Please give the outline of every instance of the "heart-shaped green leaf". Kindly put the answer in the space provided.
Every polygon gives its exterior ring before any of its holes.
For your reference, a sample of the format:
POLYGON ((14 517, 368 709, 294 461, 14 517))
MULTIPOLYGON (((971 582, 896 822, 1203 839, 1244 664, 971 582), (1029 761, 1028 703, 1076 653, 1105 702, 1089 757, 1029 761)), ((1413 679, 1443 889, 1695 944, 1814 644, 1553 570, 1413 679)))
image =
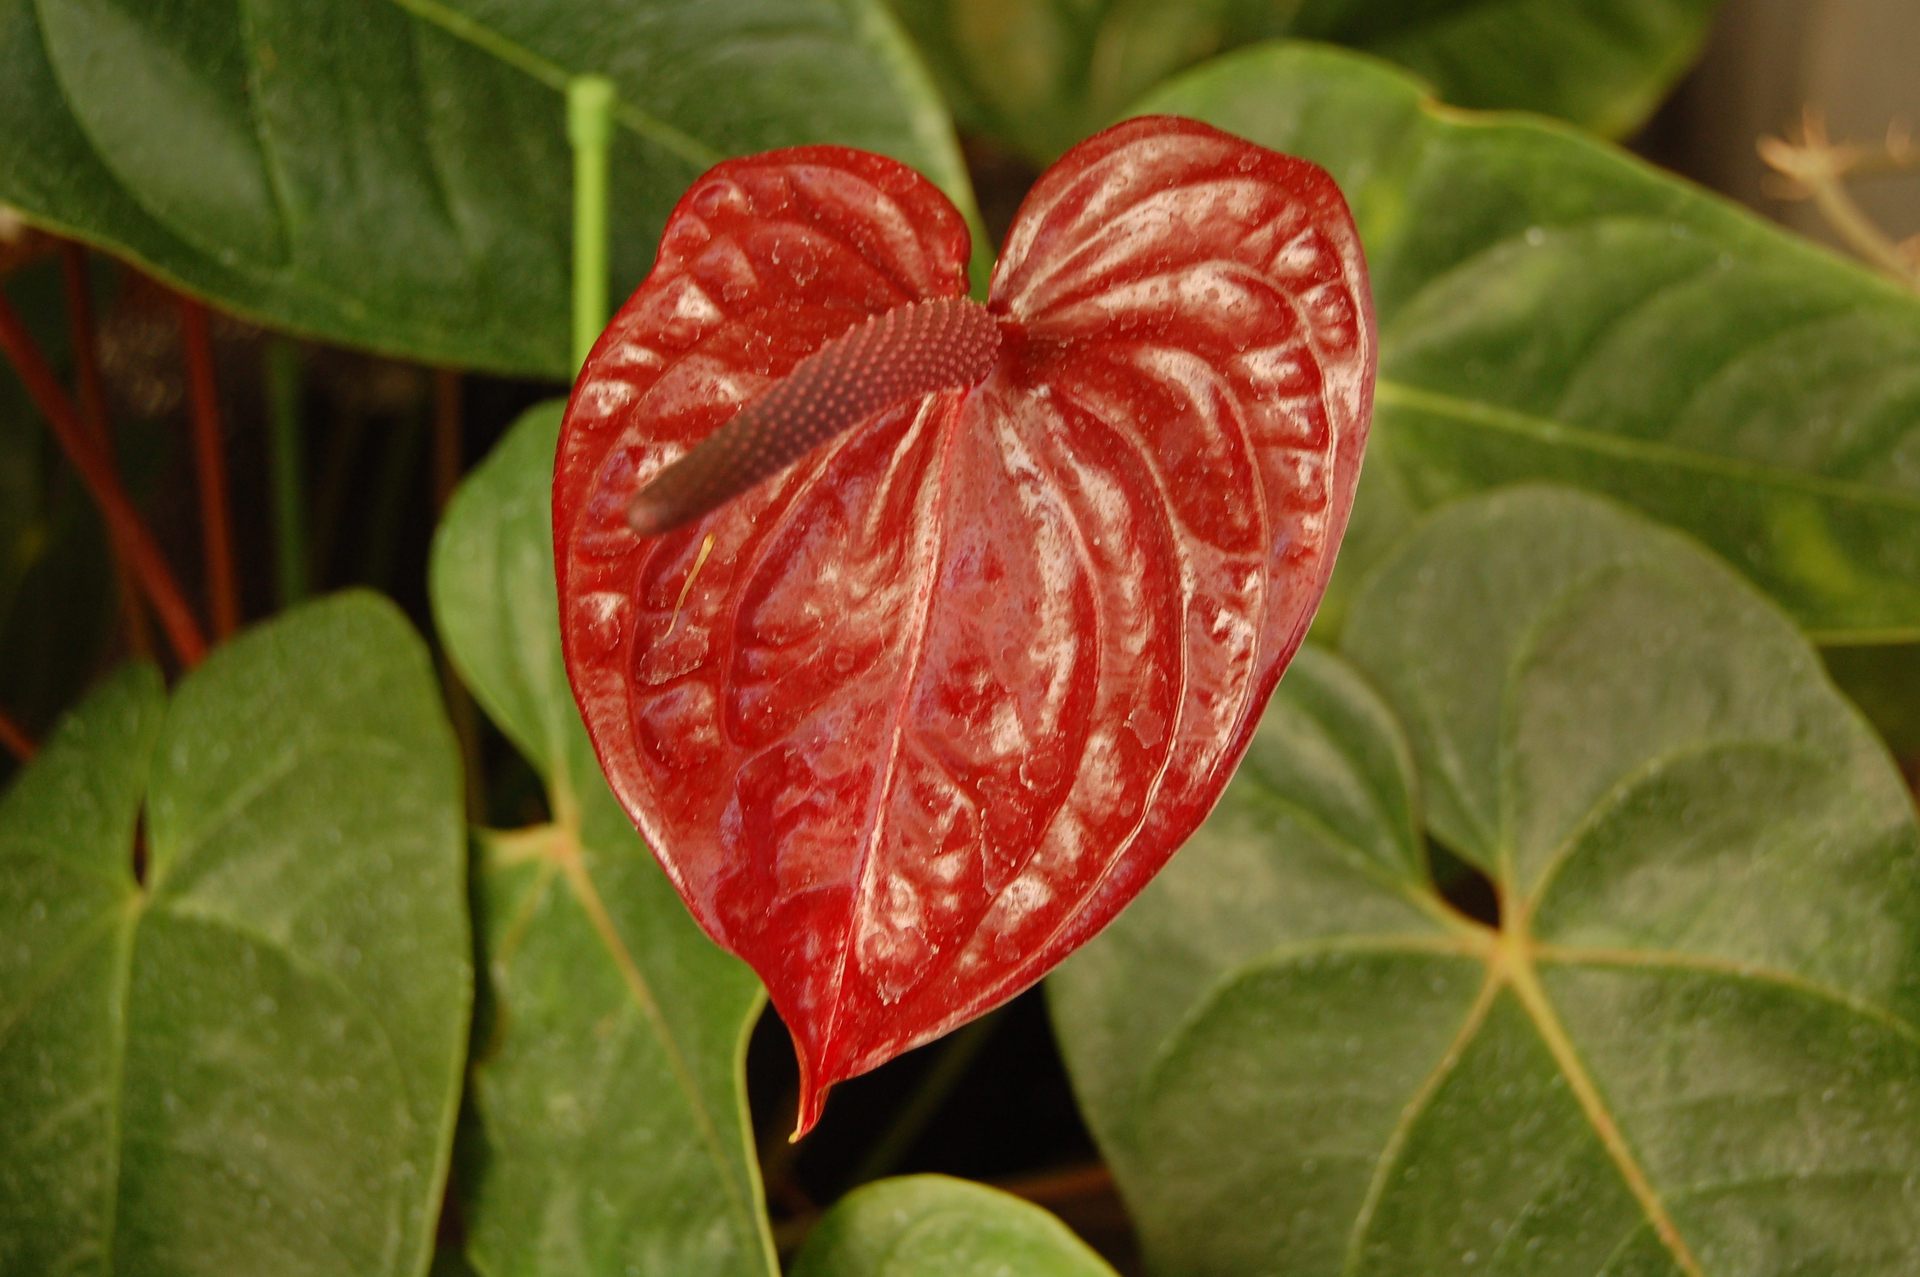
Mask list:
POLYGON ((1694 534, 1754 578, 1821 640, 1920 637, 1920 312, 1919 298, 1599 142, 1547 122, 1436 109, 1410 79, 1367 59, 1305 46, 1268 46, 1221 60, 1164 88, 1137 109, 1186 114, 1328 166, 1353 205, 1367 250, 1380 326, 1381 355, 1374 434, 1335 597, 1426 508, 1454 495, 1530 478, 1572 483, 1614 496, 1694 534))
POLYGON ((934 91, 879 0, 772 0, 747 9, 700 0, 637 0, 613 6, 586 0, 320 0, 245 8, 115 0, 0 0, 0 197, 43 225, 93 241, 227 307, 280 327, 429 362, 559 377, 568 376, 571 174, 562 91, 571 74, 603 72, 618 85, 610 218, 615 296, 633 287, 649 265, 667 212, 693 177, 724 156, 817 141, 881 151, 921 168, 964 208, 972 207, 964 169, 934 91))
POLYGON ((422 1274, 429 1262, 460 1084, 471 989, 458 762, 425 649, 390 603, 362 593, 302 607, 223 646, 167 700, 157 674, 148 666, 126 667, 78 708, 0 802, 0 1160, 0 1272, 259 1272, 321 1277, 422 1274), (146 880, 135 881, 136 837, 144 837, 146 880))
POLYGON ((1307 650, 1285 677, 1246 763, 1212 820, 1124 916, 1053 979, 1053 1006, 1075 1085, 1135 1212, 1154 1273, 1605 1274, 1908 1273, 1920 1238, 1920 838, 1911 801, 1882 748, 1784 616, 1691 542, 1569 490, 1534 488, 1449 506, 1367 581, 1345 632, 1352 666, 1307 650), (1486 872, 1498 894, 1499 926, 1475 924, 1444 905, 1423 865, 1422 830, 1486 872))
POLYGON ((881 1180, 856 1190, 840 1200, 816 1225, 792 1267, 792 1277, 1067 1277, 1114 1277, 1112 1269, 1055 1217, 1035 1205, 985 1186, 935 1174, 881 1180))
POLYGON ((605 785, 576 710, 561 658, 550 517, 553 462, 562 404, 531 410, 457 492, 436 538, 431 577, 436 623, 476 698, 544 778, 554 822, 533 829, 483 834, 479 924, 491 979, 491 1025, 476 1040, 471 1097, 479 1128, 463 1160, 468 1256, 486 1277, 644 1273, 765 1274, 775 1269, 741 1079, 746 1040, 765 997, 753 973, 702 935, 605 785))
POLYGON ((924 52, 962 125, 1006 141, 1044 163, 1115 119, 1129 103, 1167 77, 1216 54, 1262 40, 1290 37, 1350 46, 1397 63, 1427 79, 1446 102, 1472 107, 1525 109, 1558 116, 1614 137, 1629 133, 1645 120, 1692 60, 1719 0, 1346 0, 1305 4, 1296 0, 970 0, 889 0, 924 52))

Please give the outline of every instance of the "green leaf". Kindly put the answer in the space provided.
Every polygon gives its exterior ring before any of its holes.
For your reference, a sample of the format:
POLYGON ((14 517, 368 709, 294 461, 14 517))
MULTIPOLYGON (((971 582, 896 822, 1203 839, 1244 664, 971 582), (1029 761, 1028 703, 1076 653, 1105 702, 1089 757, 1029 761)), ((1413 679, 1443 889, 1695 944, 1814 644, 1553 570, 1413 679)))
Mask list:
POLYGON ((1692 533, 1748 573, 1821 641, 1920 638, 1920 298, 1585 136, 1546 122, 1438 109, 1392 68, 1331 50, 1272 45, 1228 58, 1168 86, 1137 109, 1183 113, 1327 166, 1352 201, 1368 254, 1381 333, 1380 375, 1373 440, 1333 605, 1334 622, 1359 571, 1400 536, 1417 512, 1462 494, 1532 478, 1571 483, 1613 496, 1692 533))
POLYGON ((649 266, 668 210, 694 176, 727 155, 826 141, 884 152, 922 169, 966 210, 972 207, 964 167, 933 89, 879 0, 770 0, 749 10, 700 0, 642 0, 614 6, 580 0, 326 0, 245 8, 113 0, 0 0, 0 198, 40 224, 97 243, 222 306, 276 326, 426 362, 568 377, 571 168, 562 91, 571 74, 603 72, 619 86, 610 211, 614 296, 625 296, 649 266))
POLYGON ((1564 489, 1528 488, 1449 506, 1367 581, 1345 632, 1353 666, 1306 648, 1285 677, 1245 763, 1213 818, 1120 919, 1052 978, 1052 1006, 1076 1089, 1133 1208, 1154 1273, 1503 1273, 1906 1273, 1920 1245, 1920 829, 1887 754, 1784 615, 1694 544, 1614 506, 1564 489), (1501 906, 1497 929, 1450 912, 1418 860, 1427 833, 1490 877, 1501 906))
POLYGON ((264 1272, 331 1277, 424 1273, 429 1262, 461 1081, 471 985, 457 756, 425 649, 390 603, 361 593, 304 606, 223 646, 180 685, 170 706, 151 666, 125 667, 77 709, 0 802, 0 1180, 0 1272, 264 1272), (144 795, 145 881, 133 875, 144 795))
POLYGON ((1035 1205, 986 1186, 935 1174, 880 1180, 844 1196, 815 1226, 792 1268, 793 1277, 995 1277, 1018 1273, 1025 1277, 1113 1277, 1113 1270, 1054 1216, 1035 1205))
POLYGON ((923 51, 962 126, 993 135, 1044 163, 1119 116, 1128 104, 1167 77, 1211 57, 1262 40, 1290 37, 1349 46, 1392 61, 1427 79, 1444 101, 1467 107, 1524 109, 1554 115, 1611 136, 1624 136, 1643 123, 1694 59, 1718 0, 1398 0, 1080 0, 889 0, 923 51))
POLYGON ((763 1274, 776 1271, 743 1089, 744 1052, 765 995, 749 969, 705 939, 605 785, 573 702, 561 655, 552 552, 550 493, 561 403, 531 409, 454 496, 436 540, 430 576, 435 615, 450 654, 480 703, 546 780, 553 824, 483 837, 480 924, 495 1011, 489 1033, 477 1040, 470 1099, 479 1122, 462 1162, 469 1258, 486 1277, 644 1272, 763 1274))

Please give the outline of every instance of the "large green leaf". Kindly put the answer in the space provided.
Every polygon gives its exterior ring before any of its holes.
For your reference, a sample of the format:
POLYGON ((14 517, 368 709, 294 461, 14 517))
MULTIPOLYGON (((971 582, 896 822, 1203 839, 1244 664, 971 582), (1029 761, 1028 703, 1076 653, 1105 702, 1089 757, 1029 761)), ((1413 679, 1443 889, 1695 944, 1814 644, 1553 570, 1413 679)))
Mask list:
POLYGON ((1752 576, 1821 640, 1920 637, 1920 298, 1579 133, 1540 120, 1464 114, 1428 103, 1417 85, 1387 66, 1330 49, 1271 45, 1237 55, 1167 86, 1138 109, 1183 113, 1328 166, 1353 204, 1368 255, 1380 323, 1381 361, 1374 434, 1334 607, 1363 565, 1392 544, 1417 511, 1459 494, 1529 478, 1555 479, 1607 493, 1692 532, 1752 576))
POLYGON ((478 700, 545 780, 554 821, 539 828, 483 835, 479 923, 491 981, 493 1022, 476 1043, 471 1096, 479 1129, 463 1161, 468 1257, 488 1277, 647 1273, 766 1274, 774 1264, 743 1090, 744 1051, 764 996, 753 973, 702 935, 605 785, 575 708, 561 657, 550 521, 550 491, 561 404, 532 409, 462 486, 447 512, 434 548, 431 579, 435 616, 448 649, 478 700))
POLYGON ((877 0, 764 0, 749 7, 701 0, 309 0, 241 6, 119 0, 0 0, 0 197, 38 223, 93 241, 229 308, 278 326, 423 361, 567 377, 571 183, 562 91, 570 74, 604 72, 619 88, 611 213, 614 286, 622 296, 649 266, 667 211, 693 177, 724 156, 811 142, 834 142, 887 153, 920 168, 967 209, 972 199, 946 117, 906 42, 877 0))
POLYGON ((792 1268, 792 1277, 1056 1277, 1113 1277, 1113 1270, 1054 1216, 1031 1203, 984 1186, 936 1174, 878 1180, 843 1197, 815 1226, 792 1268))
POLYGON ((1391 60, 1426 78, 1445 101, 1467 107, 1524 109, 1556 115, 1608 135, 1625 135, 1645 120, 1694 56, 1719 0, 1074 0, 889 0, 921 47, 963 125, 1001 138, 1043 163, 1117 117, 1126 106, 1163 79, 1208 57, 1262 40, 1290 37, 1347 45, 1391 60))
POLYGON ((1715 559, 1619 508, 1561 489, 1529 488, 1449 506, 1368 580, 1346 630, 1351 665, 1307 648, 1287 674, 1240 772, 1211 821, 1114 925, 1052 978, 1053 1009, 1074 1082, 1138 1220, 1154 1273, 1640 1274, 1912 1273, 1920 1229, 1920 837, 1910 799, 1881 747, 1786 618, 1715 559), (1488 874, 1499 897, 1499 926, 1475 924, 1442 903, 1424 863, 1425 832, 1488 874))
POLYGON ((323 1277, 423 1274, 429 1262, 460 1086, 471 988, 458 762, 425 649, 390 603, 350 594, 304 607, 224 645, 167 700, 157 674, 148 666, 126 667, 75 711, 0 803, 0 1271, 11 1274, 268 1273, 323 1277), (145 837, 146 880, 135 881, 136 838, 145 837))

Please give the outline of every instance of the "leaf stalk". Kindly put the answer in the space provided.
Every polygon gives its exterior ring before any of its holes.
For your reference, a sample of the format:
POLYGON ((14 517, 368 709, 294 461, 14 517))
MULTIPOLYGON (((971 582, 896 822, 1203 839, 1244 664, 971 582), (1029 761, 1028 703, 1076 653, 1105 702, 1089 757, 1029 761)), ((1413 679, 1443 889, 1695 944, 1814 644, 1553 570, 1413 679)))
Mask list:
POLYGON ((184 666, 192 668, 204 658, 207 643, 155 539, 129 497, 110 459, 96 446, 93 433, 56 377, 22 320, 4 297, 0 297, 0 344, 102 512, 110 534, 156 612, 174 652, 184 666))
MULTIPOLYGON (((110 418, 99 359, 98 328, 94 310, 86 250, 81 244, 68 240, 60 243, 68 322, 83 420, 93 429, 95 442, 111 465, 114 461, 110 418)), ((131 569, 118 543, 111 541, 122 619, 131 651, 145 658, 153 656, 153 642, 131 569)))
POLYGON ((206 308, 198 301, 182 294, 178 300, 188 375, 206 574, 206 588, 216 639, 231 637, 240 627, 226 467, 212 345, 206 308))
POLYGON ((37 751, 36 743, 20 724, 6 714, 4 710, 0 710, 0 742, 22 765, 30 762, 37 751))

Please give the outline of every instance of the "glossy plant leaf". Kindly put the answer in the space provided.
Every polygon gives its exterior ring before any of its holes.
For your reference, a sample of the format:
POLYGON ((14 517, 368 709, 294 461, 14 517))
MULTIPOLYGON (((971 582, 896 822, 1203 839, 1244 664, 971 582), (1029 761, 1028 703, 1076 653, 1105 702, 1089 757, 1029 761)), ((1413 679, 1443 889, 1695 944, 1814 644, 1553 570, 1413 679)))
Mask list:
POLYGON ((741 1079, 746 1038, 764 1001, 752 973, 701 935, 606 787, 581 726, 561 663, 549 508, 560 403, 531 410, 457 492, 437 536, 431 578, 436 621, 450 653, 481 704, 545 780, 553 822, 536 828, 480 835, 479 924, 490 980, 489 1015, 476 1034, 470 1103, 477 1121, 460 1161, 468 1257, 483 1277, 579 1277, 644 1272, 763 1275, 775 1271, 741 1079))
POLYGON ((1690 64, 1718 5, 1717 0, 1346 0, 1307 4, 1291 0, 889 0, 920 46, 963 127, 999 138, 1043 163, 1116 118, 1136 99, 1166 78, 1220 53, 1261 41, 1290 37, 1348 46, 1397 63, 1425 79, 1446 102, 1469 107, 1522 109, 1555 115, 1607 135, 1624 136, 1642 124, 1690 64))
POLYGON ((999 1277, 1016 1273, 1026 1277, 1113 1277, 1113 1270, 1056 1218, 1038 1206, 985 1186, 935 1174, 881 1180, 857 1189, 836 1203, 812 1230, 792 1269, 792 1277, 999 1277))
POLYGON ((1908 1273, 1920 1241, 1920 829, 1900 776, 1789 620, 1716 559, 1623 509, 1561 488, 1524 488, 1448 506, 1368 579, 1346 628, 1347 663, 1312 648, 1301 652, 1217 813, 1133 907, 1053 978, 1052 1009, 1076 1089, 1133 1209, 1154 1274, 1325 1274, 1908 1273), (1429 836, 1492 880, 1499 924, 1473 923, 1442 901, 1427 863, 1429 836))
POLYGON ((227 308, 275 326, 426 362, 568 377, 571 175, 563 93, 569 75, 602 72, 618 85, 610 218, 613 283, 624 292, 645 272, 665 214, 692 178, 723 156, 806 142, 833 142, 875 149, 920 167, 969 208, 969 186, 945 115, 905 40, 877 0, 772 0, 749 9, 699 0, 640 0, 615 6, 576 0, 321 0, 248 8, 103 0, 0 0, 0 199, 43 226, 91 241, 227 308))
POLYGON ((0 1146, 0 1272, 268 1272, 329 1277, 423 1274, 429 1263, 460 1088, 471 988, 457 757, 425 648, 390 603, 361 593, 309 604, 222 646, 168 698, 151 666, 125 667, 77 709, 0 802, 0 1146), (145 840, 145 881, 135 881, 136 838, 145 840))
POLYGON ((801 1130, 811 1126, 827 1089, 1019 993, 1114 915, 1198 823, 1219 793, 1317 602, 1344 522, 1366 430, 1374 348, 1364 269, 1343 203, 1320 171, 1186 120, 1138 120, 1085 143, 1039 181, 1012 227, 989 296, 1003 344, 984 382, 884 410, 682 532, 637 539, 624 516, 635 489, 811 352, 873 313, 963 291, 969 239, 958 215, 927 182, 885 158, 833 148, 780 152, 720 166, 695 185, 670 222, 655 272, 610 325, 577 384, 561 440, 554 515, 569 672, 607 776, 704 928, 761 973, 802 1057, 801 1130))
POLYGON ((1148 98, 1138 109, 1184 113, 1326 165, 1351 199, 1367 250, 1382 330, 1377 431, 1343 564, 1347 581, 1394 542, 1419 511, 1456 495, 1532 478, 1572 483, 1612 496, 1692 533, 1750 575, 1821 641, 1920 637, 1920 298, 1587 137, 1546 122, 1437 109, 1393 69, 1332 50, 1272 45, 1220 61, 1148 98))

